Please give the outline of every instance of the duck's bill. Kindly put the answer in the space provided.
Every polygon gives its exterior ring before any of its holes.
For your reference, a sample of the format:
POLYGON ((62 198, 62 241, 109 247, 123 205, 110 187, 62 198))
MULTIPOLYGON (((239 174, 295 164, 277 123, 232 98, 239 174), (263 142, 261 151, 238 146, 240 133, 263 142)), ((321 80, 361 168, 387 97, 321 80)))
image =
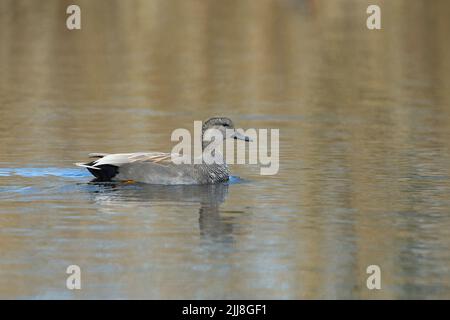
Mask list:
POLYGON ((237 131, 236 130, 233 134, 233 138, 236 140, 241 140, 249 142, 252 142, 253 141, 250 137, 246 136, 243 134, 237 131))

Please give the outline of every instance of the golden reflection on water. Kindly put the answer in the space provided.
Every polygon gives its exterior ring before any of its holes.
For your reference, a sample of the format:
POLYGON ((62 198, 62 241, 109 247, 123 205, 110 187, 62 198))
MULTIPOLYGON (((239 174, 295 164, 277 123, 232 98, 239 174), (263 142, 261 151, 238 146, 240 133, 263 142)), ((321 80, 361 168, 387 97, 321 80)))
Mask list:
POLYGON ((260 177, 256 166, 233 166, 233 172, 249 181, 220 189, 99 186, 86 184, 88 178, 69 179, 0 174, 0 247, 0 297, 18 298, 450 298, 449 212, 450 46, 448 39, 450 2, 442 0, 384 1, 345 0, 121 1, 76 1, 82 10, 82 30, 69 32, 65 27, 66 9, 72 1, 0 1, 0 168, 41 167, 71 168, 72 163, 83 160, 88 152, 114 152, 171 149, 170 134, 178 126, 192 130, 193 122, 214 115, 228 115, 241 127, 280 128, 280 172, 277 176, 260 177), (83 290, 74 293, 65 289, 65 268, 74 262, 83 269, 83 290), (383 290, 375 292, 365 289, 366 267, 371 264, 381 265, 383 290), (376 3, 382 7, 382 31, 369 31, 365 26, 367 5, 376 3))

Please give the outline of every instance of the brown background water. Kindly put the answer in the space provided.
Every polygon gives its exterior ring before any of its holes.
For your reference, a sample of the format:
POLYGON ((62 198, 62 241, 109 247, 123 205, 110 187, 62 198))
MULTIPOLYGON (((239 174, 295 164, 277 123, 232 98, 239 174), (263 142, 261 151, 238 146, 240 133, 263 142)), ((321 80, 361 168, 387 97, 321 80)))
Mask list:
POLYGON ((401 0, 389 1, 326 0, 138 1, 76 1, 82 8, 82 31, 70 31, 65 28, 66 7, 74 1, 0 1, 0 298, 450 298, 450 79, 450 1, 401 0), (280 172, 274 176, 260 176, 258 166, 233 166, 233 172, 242 182, 210 187, 166 187, 135 185, 89 185, 90 175, 71 163, 85 160, 88 152, 171 151, 170 133, 180 126, 192 130, 193 122, 214 115, 230 116, 239 127, 280 128, 280 172), (367 5, 378 4, 382 7, 382 31, 370 31, 365 27, 367 5), (383 290, 371 291, 366 288, 366 266, 373 264, 381 266, 383 290), (82 290, 72 291, 65 289, 67 265, 78 264, 82 271, 82 290))

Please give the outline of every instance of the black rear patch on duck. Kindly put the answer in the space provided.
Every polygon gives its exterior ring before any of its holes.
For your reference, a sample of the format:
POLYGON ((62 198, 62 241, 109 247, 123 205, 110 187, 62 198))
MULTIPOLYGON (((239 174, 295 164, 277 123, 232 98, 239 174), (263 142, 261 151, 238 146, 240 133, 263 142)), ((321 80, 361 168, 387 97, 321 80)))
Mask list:
MULTIPOLYGON (((88 168, 87 168, 90 173, 95 176, 95 180, 101 182, 111 181, 112 178, 118 174, 118 167, 113 165, 108 164, 96 166, 95 167, 101 169, 99 170, 88 168)), ((87 165, 92 166, 96 163, 92 162, 87 164, 87 165)))

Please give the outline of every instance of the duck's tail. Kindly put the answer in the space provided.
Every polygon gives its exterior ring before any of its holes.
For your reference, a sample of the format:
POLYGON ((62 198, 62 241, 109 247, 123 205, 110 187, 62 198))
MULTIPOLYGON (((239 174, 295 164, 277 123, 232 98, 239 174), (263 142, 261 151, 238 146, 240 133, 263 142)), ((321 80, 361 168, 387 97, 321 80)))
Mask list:
POLYGON ((76 166, 84 167, 85 168, 95 177, 97 181, 111 181, 112 178, 118 174, 118 167, 113 165, 107 164, 106 164, 95 166, 95 161, 91 161, 93 162, 85 163, 75 163, 76 166))

